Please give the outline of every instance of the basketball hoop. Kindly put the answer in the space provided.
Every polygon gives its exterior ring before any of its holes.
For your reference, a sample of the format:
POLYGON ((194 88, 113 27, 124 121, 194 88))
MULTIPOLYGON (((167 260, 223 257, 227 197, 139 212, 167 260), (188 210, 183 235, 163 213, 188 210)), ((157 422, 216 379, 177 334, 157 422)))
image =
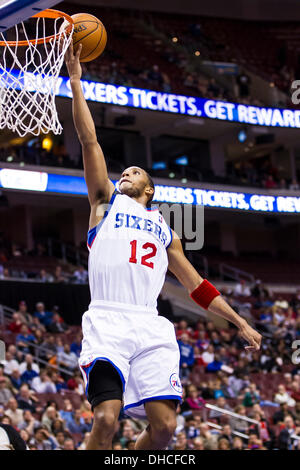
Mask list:
POLYGON ((26 24, 22 22, 0 35, 0 129, 7 128, 17 133, 22 137, 29 133, 37 135, 51 131, 55 134, 61 134, 62 127, 59 121, 55 104, 55 98, 60 70, 63 64, 65 53, 71 41, 74 25, 73 19, 63 12, 48 9, 34 15, 26 24), (69 25, 65 29, 59 30, 61 19, 68 21, 69 25), (52 33, 54 28, 54 34, 46 35, 50 28, 52 33), (32 40, 29 36, 35 36, 32 40))

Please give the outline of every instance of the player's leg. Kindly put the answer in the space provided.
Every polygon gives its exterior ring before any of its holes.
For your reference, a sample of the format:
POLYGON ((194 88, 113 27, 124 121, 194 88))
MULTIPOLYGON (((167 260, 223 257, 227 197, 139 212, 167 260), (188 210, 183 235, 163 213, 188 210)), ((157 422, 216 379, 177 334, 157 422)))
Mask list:
POLYGON ((176 412, 177 402, 174 400, 158 400, 156 401, 150 401, 145 403, 145 408, 149 422, 147 427, 137 439, 135 447, 136 450, 161 450, 166 448, 171 440, 177 426, 176 417, 176 412))
POLYGON ((123 386, 119 375, 113 365, 106 361, 98 360, 93 367, 89 374, 87 394, 88 401, 90 402, 94 413, 93 425, 87 445, 87 450, 108 450, 112 448, 112 442, 116 429, 121 406, 123 391, 123 386))
POLYGON ((87 443, 86 450, 108 450, 112 449, 112 442, 116 429, 121 406, 121 400, 107 400, 99 404, 93 409, 94 413, 93 426, 87 443))

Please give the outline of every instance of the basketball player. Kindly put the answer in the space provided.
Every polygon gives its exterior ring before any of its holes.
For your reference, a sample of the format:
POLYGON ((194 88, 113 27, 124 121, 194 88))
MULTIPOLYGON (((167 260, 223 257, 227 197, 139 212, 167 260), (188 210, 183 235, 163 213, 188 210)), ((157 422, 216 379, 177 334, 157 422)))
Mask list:
POLYGON ((88 237, 89 261, 89 278, 91 302, 82 319, 83 340, 79 364, 85 381, 87 397, 95 415, 87 449, 111 449, 122 403, 126 414, 136 418, 147 418, 150 424, 136 440, 136 449, 163 449, 167 447, 176 427, 176 406, 181 399, 182 389, 179 377, 179 352, 173 324, 157 313, 156 301, 163 285, 167 268, 173 273, 188 291, 194 301, 209 311, 221 316, 237 326, 243 338, 250 344, 247 349, 256 351, 260 348, 261 336, 224 301, 215 287, 201 277, 184 255, 180 239, 168 226, 158 210, 148 208, 154 194, 154 185, 149 175, 141 168, 133 166, 122 172, 117 191, 109 178, 103 153, 97 140, 94 123, 81 88, 80 46, 74 55, 72 44, 65 56, 73 97, 73 119, 82 148, 85 180, 87 185, 90 213, 88 237))

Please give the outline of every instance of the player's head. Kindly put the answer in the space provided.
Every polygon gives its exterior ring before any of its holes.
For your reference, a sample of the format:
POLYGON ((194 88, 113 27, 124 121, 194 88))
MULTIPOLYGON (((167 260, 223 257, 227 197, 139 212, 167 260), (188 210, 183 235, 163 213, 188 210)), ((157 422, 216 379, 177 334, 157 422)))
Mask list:
POLYGON ((147 205, 152 201, 154 194, 154 184, 152 179, 148 173, 143 169, 139 167, 133 166, 126 169, 122 172, 121 177, 119 181, 119 188, 120 192, 129 196, 130 197, 138 198, 145 195, 147 199, 147 205))

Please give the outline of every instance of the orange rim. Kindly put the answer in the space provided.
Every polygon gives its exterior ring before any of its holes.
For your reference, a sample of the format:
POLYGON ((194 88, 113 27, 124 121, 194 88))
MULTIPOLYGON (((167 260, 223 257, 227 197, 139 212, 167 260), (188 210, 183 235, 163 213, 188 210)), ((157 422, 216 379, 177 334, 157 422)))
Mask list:
MULTIPOLYGON (((0 41, 0 46, 7 46, 5 45, 14 46, 26 46, 30 43, 37 45, 42 44, 46 42, 48 42, 52 39, 55 38, 56 34, 49 36, 37 39, 31 39, 19 41, 0 41)), ((72 26, 74 23, 74 19, 73 21, 72 17, 65 13, 57 10, 51 9, 47 9, 45 10, 34 15, 33 14, 33 18, 40 17, 53 19, 62 18, 66 19, 72 26)))

